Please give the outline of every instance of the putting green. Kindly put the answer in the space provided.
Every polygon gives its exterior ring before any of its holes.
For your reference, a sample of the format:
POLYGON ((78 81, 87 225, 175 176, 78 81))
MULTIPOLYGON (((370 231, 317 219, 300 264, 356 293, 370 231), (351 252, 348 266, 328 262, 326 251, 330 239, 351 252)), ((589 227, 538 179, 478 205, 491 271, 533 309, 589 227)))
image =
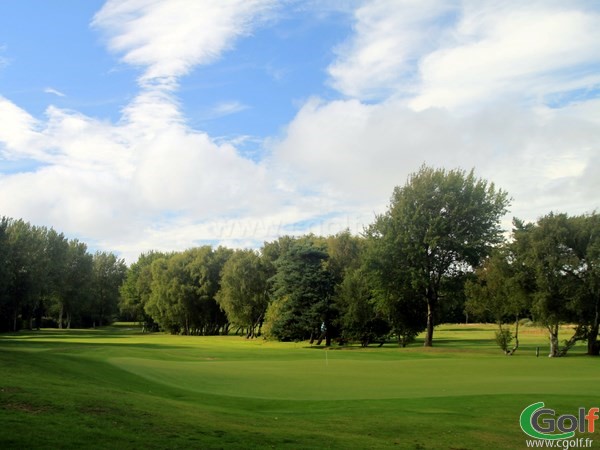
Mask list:
POLYGON ((221 361, 208 359, 197 361, 171 361, 136 358, 109 358, 109 363, 153 382, 190 391, 239 397, 288 400, 344 400, 410 398, 497 394, 567 393, 573 395, 584 395, 595 390, 597 385, 596 361, 590 360, 581 361, 575 366, 564 359, 533 358, 483 357, 478 359, 456 358, 429 358, 386 360, 361 360, 342 358, 340 352, 314 351, 314 360, 270 361, 221 361), (564 382, 569 379, 578 379, 575 385, 564 382))

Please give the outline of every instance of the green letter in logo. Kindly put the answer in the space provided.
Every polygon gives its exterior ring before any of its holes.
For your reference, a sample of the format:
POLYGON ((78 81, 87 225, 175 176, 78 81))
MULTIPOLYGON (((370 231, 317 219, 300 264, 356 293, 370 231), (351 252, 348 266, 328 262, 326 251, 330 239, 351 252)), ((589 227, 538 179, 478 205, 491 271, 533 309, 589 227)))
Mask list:
POLYGON ((538 419, 542 414, 546 413, 554 415, 554 410, 548 409, 541 409, 545 406, 544 402, 539 402, 528 406, 522 412, 520 416, 520 426, 524 433, 525 433, 531 437, 538 439, 554 440, 563 439, 568 439, 574 436, 576 432, 572 431, 558 434, 553 434, 547 433, 555 430, 555 421, 548 419, 542 420, 547 427, 541 427, 538 423, 538 419))

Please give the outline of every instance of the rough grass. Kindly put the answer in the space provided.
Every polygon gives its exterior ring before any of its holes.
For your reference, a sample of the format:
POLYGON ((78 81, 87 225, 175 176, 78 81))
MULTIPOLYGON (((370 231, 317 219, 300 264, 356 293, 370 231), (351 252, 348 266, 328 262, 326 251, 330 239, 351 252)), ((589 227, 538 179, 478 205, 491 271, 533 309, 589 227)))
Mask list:
POLYGON ((158 334, 143 335, 131 324, 95 330, 49 330, 0 335, 0 448, 389 448, 436 449, 525 448, 525 437, 518 425, 519 412, 530 404, 541 400, 559 413, 576 413, 578 407, 600 406, 598 360, 583 356, 583 347, 576 347, 569 358, 547 359, 547 336, 537 328, 521 328, 521 347, 513 357, 505 357, 493 342, 493 327, 485 325, 446 325, 436 329, 434 349, 423 349, 419 342, 405 349, 390 344, 380 348, 314 348, 305 343, 278 343, 232 337, 189 337, 158 334), (538 345, 541 349, 539 358, 534 355, 538 345))

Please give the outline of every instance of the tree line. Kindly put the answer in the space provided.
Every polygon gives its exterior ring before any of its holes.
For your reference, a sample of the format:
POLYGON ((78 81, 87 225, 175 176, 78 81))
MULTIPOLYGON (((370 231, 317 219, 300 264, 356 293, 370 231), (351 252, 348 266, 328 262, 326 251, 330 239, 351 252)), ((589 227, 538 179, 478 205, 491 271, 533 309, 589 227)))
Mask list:
POLYGON ((52 228, 33 226, 23 221, 2 217, 0 221, 0 331, 16 331, 22 328, 35 329, 44 326, 52 326, 60 328, 101 326, 113 320, 119 306, 119 288, 126 276, 127 268, 123 260, 110 253, 104 252, 88 253, 86 244, 74 239, 69 239, 52 228))
MULTIPOLYGON (((595 213, 579 216, 551 213, 530 224, 515 219, 511 236, 506 236, 499 223, 511 202, 506 192, 471 172, 422 167, 394 190, 387 211, 377 216, 360 237, 346 231, 333 236, 283 236, 255 250, 236 250, 206 246, 179 252, 150 252, 141 255, 128 269, 112 254, 87 255, 84 244, 66 239, 52 230, 40 229, 46 240, 42 261, 59 261, 57 267, 46 262, 38 284, 34 265, 23 271, 13 262, 10 288, 3 289, 1 314, 4 330, 11 319, 27 321, 39 314, 49 316, 60 326, 67 316, 83 324, 100 323, 116 315, 117 297, 120 317, 145 323, 145 329, 190 335, 242 333, 249 338, 262 335, 281 340, 307 340, 321 344, 357 342, 364 346, 393 339, 405 347, 425 330, 424 344, 431 347, 436 323, 461 322, 468 318, 498 323, 497 342, 508 355, 518 350, 518 326, 524 318, 547 327, 551 345, 550 356, 562 356, 579 340, 587 341, 589 355, 598 355, 600 283, 600 220, 595 213), (106 258, 114 276, 101 277, 78 267, 95 267, 106 258), (560 324, 575 324, 573 336, 559 342, 560 324), (28 286, 22 293, 16 286, 28 286), (62 247, 53 241, 67 242, 62 247), (68 249, 59 253, 54 247, 68 249)), ((15 245, 15 228, 25 227, 32 236, 41 231, 18 221, 4 221, 0 238, 15 245)))
POLYGON ((175 333, 192 334, 228 333, 231 326, 251 337, 262 333, 280 340, 309 340, 330 345, 332 340, 340 342, 381 343, 393 336, 402 346, 412 342, 417 334, 426 329, 425 345, 432 345, 434 326, 438 322, 464 320, 465 284, 475 269, 503 239, 499 221, 506 211, 509 201, 506 193, 474 175, 473 171, 435 169, 425 166, 409 178, 404 186, 395 189, 387 212, 377 217, 362 236, 353 236, 348 231, 328 237, 310 235, 299 237, 284 236, 272 242, 266 242, 259 251, 204 247, 168 254, 153 252, 142 255, 131 267, 122 289, 122 311, 130 317, 142 320, 151 328, 161 328, 175 333))

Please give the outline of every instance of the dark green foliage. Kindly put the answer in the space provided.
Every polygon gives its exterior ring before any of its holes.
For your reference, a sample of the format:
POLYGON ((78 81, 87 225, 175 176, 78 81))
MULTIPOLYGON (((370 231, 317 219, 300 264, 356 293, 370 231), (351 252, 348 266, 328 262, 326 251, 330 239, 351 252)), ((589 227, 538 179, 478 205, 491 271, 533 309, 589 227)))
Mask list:
POLYGON ((369 285, 367 274, 362 269, 356 269, 347 272, 342 282, 336 291, 336 304, 340 313, 338 321, 343 340, 360 342, 365 347, 374 342, 384 343, 390 332, 390 327, 386 318, 376 311, 373 299, 373 291, 369 285))
POLYGON ((21 220, 2 218, 0 224, 0 331, 16 331, 22 328, 38 328, 44 323, 52 323, 59 327, 90 326, 111 320, 115 313, 118 300, 118 290, 126 270, 125 264, 110 253, 98 254, 96 260, 88 253, 86 245, 76 240, 69 240, 53 229, 33 226, 21 220))
POLYGON ((315 241, 311 235, 294 241, 281 255, 277 260, 275 264, 277 271, 273 279, 273 296, 279 303, 279 310, 275 322, 270 324, 271 335, 283 340, 300 340, 309 338, 313 339, 325 335, 328 345, 331 339, 332 317, 332 298, 334 286, 332 274, 327 267, 328 254, 324 245, 315 241))
POLYGON ((120 302, 119 306, 122 317, 127 320, 131 320, 145 323, 148 329, 153 329, 155 323, 151 316, 144 309, 151 295, 152 272, 151 267, 154 260, 165 257, 165 254, 158 252, 149 252, 141 255, 136 262, 131 265, 128 270, 124 281, 120 289, 120 302))
POLYGON ((105 252, 96 252, 93 258, 92 301, 90 313, 94 324, 101 326, 110 323, 117 314, 120 297, 120 288, 125 278, 127 269, 125 263, 122 259, 118 259, 114 254, 105 252))

